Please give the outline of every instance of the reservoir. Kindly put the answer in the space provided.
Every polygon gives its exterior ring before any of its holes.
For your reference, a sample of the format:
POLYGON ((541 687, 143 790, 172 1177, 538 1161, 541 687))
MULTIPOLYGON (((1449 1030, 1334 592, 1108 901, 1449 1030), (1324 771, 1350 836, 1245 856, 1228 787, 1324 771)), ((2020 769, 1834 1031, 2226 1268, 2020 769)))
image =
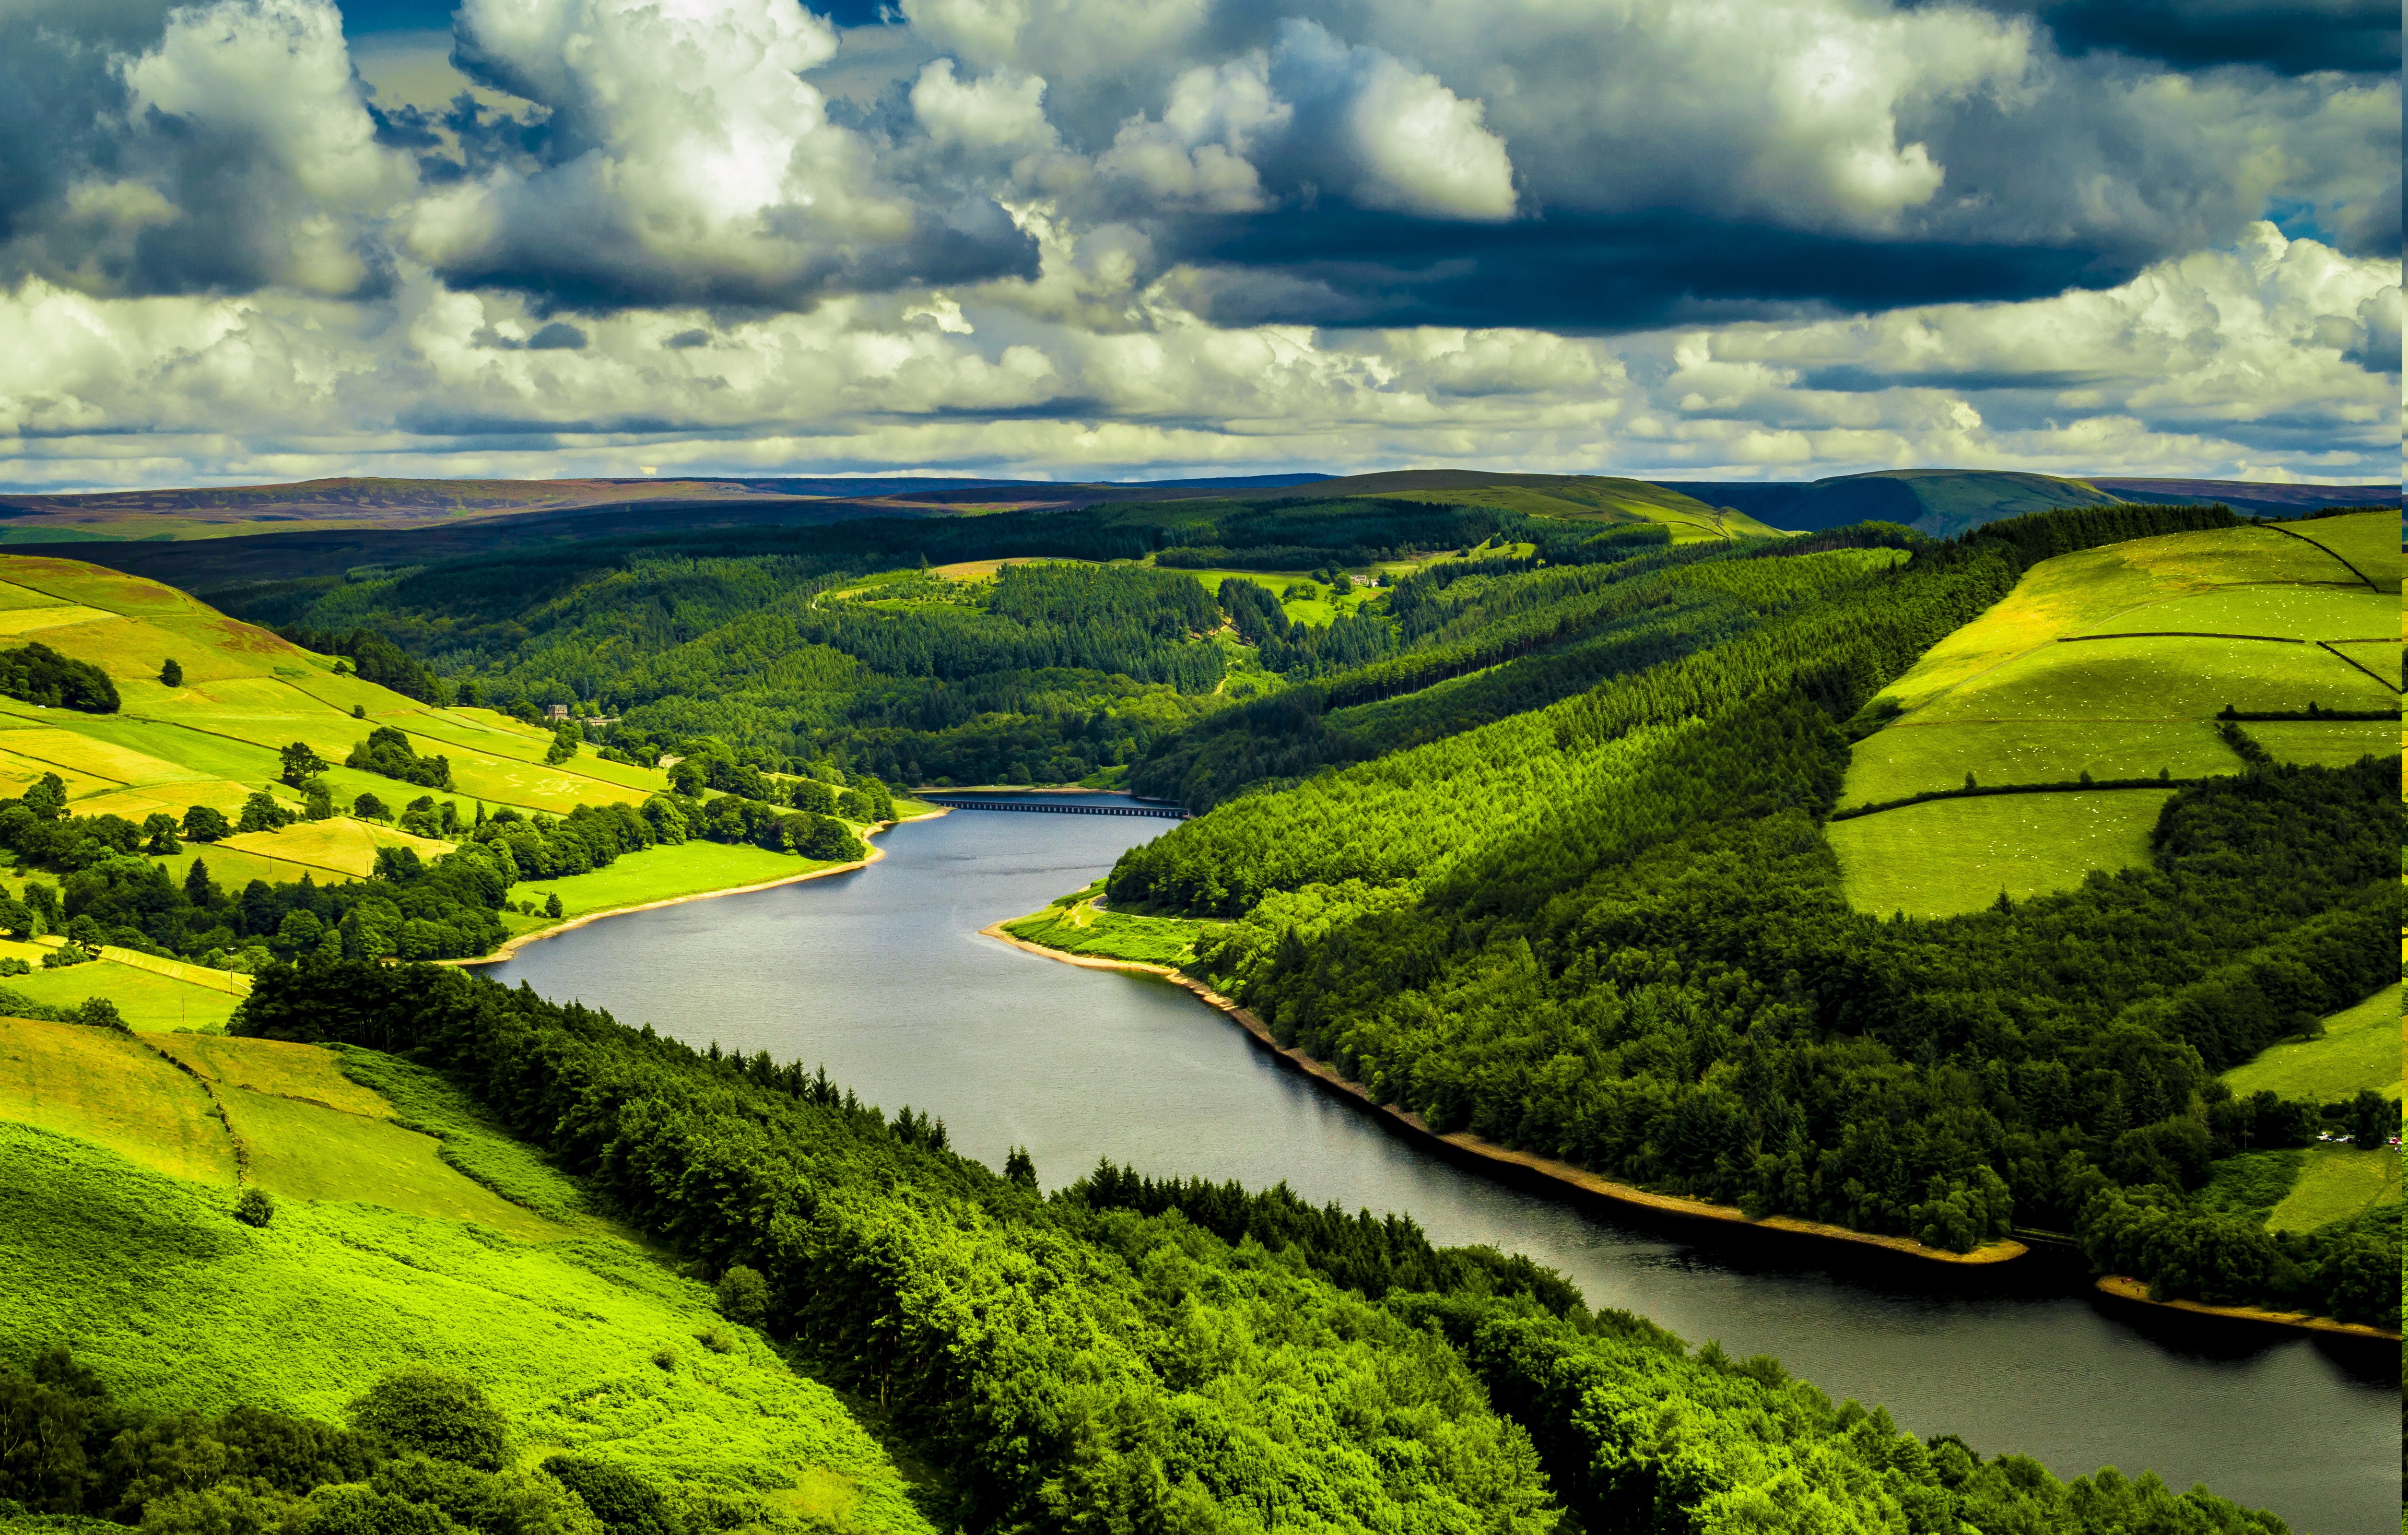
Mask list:
POLYGON ((977 935, 1103 874, 1124 849, 1169 829, 1161 819, 959 811, 883 833, 882 862, 840 876, 609 918, 538 942, 483 974, 563 1000, 576 998, 684 1040, 817 1065, 890 1113, 906 1104, 946 1120, 954 1149, 998 1168, 1009 1146, 1026 1145, 1047 1187, 1072 1182, 1105 1155, 1145 1173, 1287 1184, 1312 1200, 1409 1213, 1440 1244, 1488 1243, 1563 1270, 1595 1305, 1644 1314, 1695 1344, 1716 1339, 1733 1355, 1767 1353, 1833 1397, 1885 1405, 1901 1427, 1924 1436, 1955 1433, 1982 1454, 2028 1453, 2065 1478, 2108 1466, 2213 1489, 2318 1535, 2389 1535, 2398 1528, 2400 1404, 2397 1349, 2185 1317, 2097 1299, 2063 1270, 2034 1259, 1972 1271, 1738 1230, 1627 1218, 1519 1188, 1449 1162, 1280 1063, 1224 1015, 1166 981, 1054 963, 977 935))

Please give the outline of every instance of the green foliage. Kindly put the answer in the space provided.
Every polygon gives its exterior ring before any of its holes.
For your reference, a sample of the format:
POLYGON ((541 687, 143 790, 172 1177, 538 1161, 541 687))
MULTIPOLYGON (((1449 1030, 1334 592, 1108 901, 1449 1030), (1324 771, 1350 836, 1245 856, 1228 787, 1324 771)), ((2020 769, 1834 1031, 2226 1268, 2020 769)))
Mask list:
POLYGON ((741 1325, 758 1327, 767 1319, 769 1298, 767 1283, 756 1270, 741 1264, 729 1267, 721 1276, 716 1286, 717 1301, 724 1315, 741 1325))
POLYGON ((594 1212, 592 1205, 580 1186, 527 1143, 512 1138, 455 1084, 432 1069, 375 1051, 346 1045, 341 1052, 341 1070, 347 1078, 379 1093, 394 1110, 394 1123, 439 1140, 443 1162, 515 1204, 559 1222, 574 1222, 594 1212))
POLYGON ((491 1471, 502 1466, 508 1448, 509 1424, 474 1381, 453 1372, 430 1369, 411 1369, 391 1372, 347 1407, 351 1425, 396 1454, 416 1454, 491 1471))
POLYGON ((64 708, 88 713, 116 713, 121 704, 115 684, 101 667, 65 656, 37 640, 14 649, 0 649, 0 695, 50 708, 64 708))
POLYGON ((244 1188, 238 1197, 234 1211, 234 1218, 248 1226, 264 1228, 271 1223, 275 1211, 274 1200, 267 1191, 254 1185, 244 1188))
POLYGON ((183 673, 179 663, 171 657, 164 661, 158 679, 163 685, 172 688, 181 687, 183 680, 183 673))
POLYGON ((448 758, 435 754, 421 755, 415 753, 405 731, 390 726, 378 726, 348 754, 344 767, 372 772, 419 786, 449 790, 453 785, 448 758))

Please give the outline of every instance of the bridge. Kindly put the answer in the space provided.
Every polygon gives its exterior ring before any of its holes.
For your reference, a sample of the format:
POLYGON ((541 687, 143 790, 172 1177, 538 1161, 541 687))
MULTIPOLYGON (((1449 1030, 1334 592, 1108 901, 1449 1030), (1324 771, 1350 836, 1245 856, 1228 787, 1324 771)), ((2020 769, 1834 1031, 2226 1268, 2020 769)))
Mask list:
POLYGON ((992 800, 967 799, 924 794, 916 796, 924 802, 959 810, 1065 813, 1111 816, 1188 819, 1190 812, 1176 805, 1101 805, 1082 803, 1068 795, 1042 799, 992 800))

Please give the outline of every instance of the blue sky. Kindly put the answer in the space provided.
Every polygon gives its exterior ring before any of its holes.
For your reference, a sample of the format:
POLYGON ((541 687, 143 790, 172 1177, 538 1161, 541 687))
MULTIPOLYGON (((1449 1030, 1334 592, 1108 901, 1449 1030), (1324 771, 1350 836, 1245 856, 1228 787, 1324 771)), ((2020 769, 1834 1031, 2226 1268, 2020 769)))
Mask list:
POLYGON ((58 486, 259 480, 310 474, 966 471, 1069 475, 1464 465, 1680 476, 1788 478, 1913 464, 2370 481, 2399 467, 2399 12, 2366 0, 2007 0, 1948 6, 1857 0, 917 0, 813 10, 786 0, 390 0, 336 7, 325 0, 22 0, 0 34, 0 482, 58 486))

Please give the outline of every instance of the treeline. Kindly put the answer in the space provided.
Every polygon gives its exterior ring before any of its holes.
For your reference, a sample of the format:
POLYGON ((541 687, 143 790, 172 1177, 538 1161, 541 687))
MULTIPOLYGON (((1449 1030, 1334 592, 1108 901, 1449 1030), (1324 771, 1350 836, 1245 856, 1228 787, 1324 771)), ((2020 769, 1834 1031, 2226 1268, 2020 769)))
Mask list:
POLYGON ((907 1133, 818 1075, 770 1059, 698 1052, 586 1009, 434 968, 335 966, 265 974, 235 1028, 258 1037, 364 1043, 440 1065, 504 1122, 546 1149, 638 1227, 711 1272, 748 1269, 763 1278, 765 1328, 796 1341, 836 1384, 880 1399, 959 1490, 951 1517, 968 1529, 1234 1530, 1259 1528, 1264 1508, 1299 1528, 1440 1532, 1612 1529, 1767 1531, 1820 1528, 2114 1534, 2157 1528, 2281 1535, 2280 1520, 2111 1471, 2066 1485, 2031 1461, 1900 1434, 1885 1413, 1830 1399, 1762 1357, 1736 1361, 1620 1313, 1589 1313, 1560 1280, 1494 1254, 1434 1251, 1410 1227, 1309 1210, 1290 1195, 1138 1178, 1115 1168, 1044 1199, 1024 1157, 1005 1178, 940 1149, 924 1116, 898 1116, 907 1133))
POLYGON ((115 713, 120 708, 120 696, 112 680, 98 667, 70 658, 36 640, 19 647, 0 650, 0 695, 50 708, 64 708, 89 713, 115 713))

